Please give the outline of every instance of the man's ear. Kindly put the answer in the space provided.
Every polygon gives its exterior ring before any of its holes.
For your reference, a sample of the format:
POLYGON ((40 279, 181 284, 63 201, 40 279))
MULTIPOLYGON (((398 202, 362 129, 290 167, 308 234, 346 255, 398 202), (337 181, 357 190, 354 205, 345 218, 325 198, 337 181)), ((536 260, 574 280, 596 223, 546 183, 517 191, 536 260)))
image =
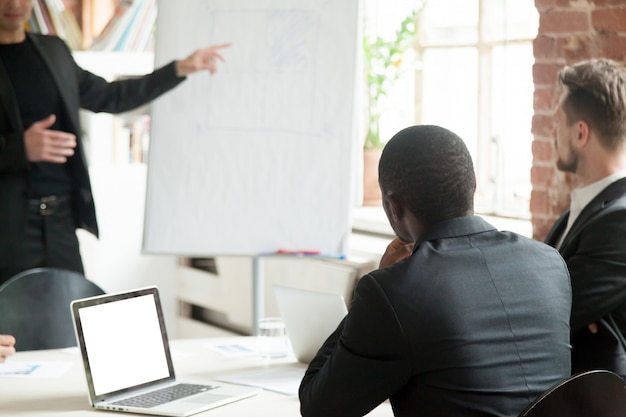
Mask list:
POLYGON ((400 201, 392 194, 386 194, 382 197, 385 201, 388 212, 389 217, 395 222, 401 220, 404 216, 404 207, 400 201))
POLYGON ((577 133, 577 144, 579 147, 583 147, 588 143, 590 135, 590 129, 588 123, 582 120, 581 120, 577 122, 576 121, 577 133))

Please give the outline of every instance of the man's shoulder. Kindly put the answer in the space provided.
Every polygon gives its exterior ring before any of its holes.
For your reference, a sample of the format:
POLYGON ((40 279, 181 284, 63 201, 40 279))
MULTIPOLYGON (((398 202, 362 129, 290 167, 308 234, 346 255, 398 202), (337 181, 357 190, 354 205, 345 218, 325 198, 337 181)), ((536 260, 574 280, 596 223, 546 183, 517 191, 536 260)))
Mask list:
POLYGON ((514 246, 515 248, 516 256, 523 256, 533 252, 533 256, 539 255, 543 255, 549 258, 562 259, 561 255, 558 250, 544 242, 512 232, 503 232, 511 235, 511 240, 515 242, 514 246))
POLYGON ((62 46, 67 48, 65 41, 59 37, 55 35, 28 32, 28 37, 35 43, 39 45, 44 47, 53 46, 62 46))

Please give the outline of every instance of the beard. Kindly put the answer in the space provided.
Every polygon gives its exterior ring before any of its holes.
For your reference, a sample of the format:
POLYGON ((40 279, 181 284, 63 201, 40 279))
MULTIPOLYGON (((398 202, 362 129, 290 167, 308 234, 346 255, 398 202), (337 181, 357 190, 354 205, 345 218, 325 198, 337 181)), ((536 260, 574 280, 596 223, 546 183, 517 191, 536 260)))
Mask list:
POLYGON ((572 173, 576 173, 577 167, 578 159, 576 155, 570 152, 570 156, 569 160, 565 160, 559 156, 556 162, 556 166, 560 171, 572 173))

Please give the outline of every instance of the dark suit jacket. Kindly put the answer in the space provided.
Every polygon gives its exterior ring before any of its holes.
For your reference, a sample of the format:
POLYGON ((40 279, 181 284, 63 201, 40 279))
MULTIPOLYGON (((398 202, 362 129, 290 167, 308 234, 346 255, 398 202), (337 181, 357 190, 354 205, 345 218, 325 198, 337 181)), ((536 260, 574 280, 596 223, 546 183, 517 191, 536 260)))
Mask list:
POLYGON ((359 282, 348 315, 311 362, 300 386, 301 411, 303 416, 362 416, 389 397, 396 416, 464 416, 517 416, 534 398, 570 373, 569 321, 571 304, 571 290, 566 265, 556 250, 542 243, 508 232, 499 232, 479 217, 469 216, 439 223, 425 232, 417 242, 412 257, 364 276, 359 282))
MULTIPOLYGON (((72 198, 76 227, 85 229, 97 236, 98 232, 93 199, 81 137, 79 118, 79 108, 100 112, 118 113, 135 108, 150 101, 179 84, 184 78, 176 77, 174 62, 142 78, 109 83, 104 79, 78 67, 65 43, 60 38, 27 33, 29 38, 45 63, 59 91, 71 130, 78 138, 76 155, 67 162, 74 182, 74 190, 72 198)), ((26 128, 22 123, 16 97, 4 66, 0 63, 0 269, 7 266, 12 256, 12 249, 22 241, 25 229, 27 200, 30 188, 30 165, 26 158, 23 134, 26 128)))
MULTIPOLYGON (((626 331, 626 178, 615 182, 607 187, 584 208, 563 240, 560 251, 568 266, 572 282, 573 302, 571 322, 572 340, 572 373, 590 369, 608 369, 626 377, 626 356, 617 336, 615 327, 611 325, 611 319, 615 322, 623 335, 626 331), (593 335, 586 327, 593 322, 599 323, 599 332, 593 335)), ((556 221, 545 242, 555 247, 566 226, 570 211, 567 211, 556 221)))

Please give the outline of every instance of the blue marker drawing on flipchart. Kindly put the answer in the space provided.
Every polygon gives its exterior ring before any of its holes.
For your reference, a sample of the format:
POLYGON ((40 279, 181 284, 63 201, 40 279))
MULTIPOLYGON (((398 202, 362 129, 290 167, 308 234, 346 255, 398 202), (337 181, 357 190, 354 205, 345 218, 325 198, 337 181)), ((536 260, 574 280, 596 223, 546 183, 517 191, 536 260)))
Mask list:
POLYGON ((208 129, 270 131, 290 132, 305 136, 320 137, 319 126, 321 100, 316 100, 315 91, 318 90, 314 55, 317 51, 319 32, 319 20, 314 11, 272 9, 268 10, 212 10, 208 24, 210 30, 209 39, 219 37, 230 40, 238 49, 238 53, 230 55, 218 82, 212 82, 207 93, 207 112, 204 126, 208 129), (225 103, 223 97, 229 97, 225 103))

